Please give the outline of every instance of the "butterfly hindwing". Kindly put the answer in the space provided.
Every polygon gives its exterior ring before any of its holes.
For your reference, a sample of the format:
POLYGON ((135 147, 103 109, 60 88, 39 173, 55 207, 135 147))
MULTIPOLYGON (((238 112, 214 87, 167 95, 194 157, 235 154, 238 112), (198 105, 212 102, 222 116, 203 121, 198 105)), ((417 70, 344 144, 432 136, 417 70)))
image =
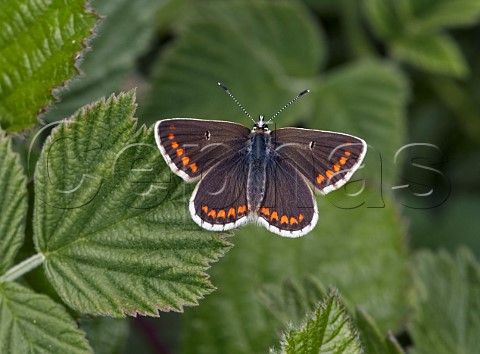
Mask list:
POLYGON ((259 222, 272 232, 287 237, 299 237, 309 232, 316 224, 318 219, 318 215, 316 201, 310 188, 303 177, 297 171, 295 167, 294 162, 287 159, 273 157, 267 165, 266 174, 267 172, 264 198, 257 212, 259 222))
POLYGON ((346 134, 315 130, 296 128, 282 128, 272 132, 271 134, 274 153, 283 158, 287 158, 294 162, 300 173, 322 194, 326 194, 343 186, 360 166, 366 153, 367 145, 362 139, 346 134))
POLYGON ((221 160, 244 148, 247 141, 250 130, 246 127, 239 124, 223 121, 217 121, 186 118, 177 118, 158 121, 155 126, 155 136, 157 144, 162 154, 172 170, 186 181, 193 181, 198 179, 211 168, 221 160))
POLYGON ((247 155, 244 150, 236 153, 231 156, 212 168, 201 180, 196 187, 191 197, 189 207, 192 217, 197 224, 206 229, 219 231, 231 229, 239 226, 247 222, 248 215, 247 204, 246 190, 248 171, 247 155))

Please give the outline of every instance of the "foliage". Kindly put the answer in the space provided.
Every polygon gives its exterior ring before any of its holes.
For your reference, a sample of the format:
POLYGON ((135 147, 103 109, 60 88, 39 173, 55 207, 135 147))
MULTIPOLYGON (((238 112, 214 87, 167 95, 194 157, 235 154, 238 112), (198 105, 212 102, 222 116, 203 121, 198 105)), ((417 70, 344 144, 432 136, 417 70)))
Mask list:
POLYGON ((339 298, 335 293, 331 293, 311 314, 307 316, 304 323, 298 328, 290 328, 284 334, 282 339, 281 348, 277 353, 295 354, 334 353, 356 354, 362 351, 361 341, 355 330, 351 319, 348 315, 339 298))
POLYGON ((86 8, 85 0, 66 1, 62 0, 46 1, 32 0, 1 0, 0 27, 0 124, 5 130, 16 131, 32 126, 37 122, 35 118, 53 99, 51 92, 54 87, 62 84, 77 74, 75 63, 80 57, 79 52, 83 51, 85 41, 89 36, 96 19, 95 15, 86 8))
POLYGON ((413 352, 417 354, 436 353, 472 353, 478 350, 480 341, 477 335, 480 329, 480 319, 478 315, 480 311, 480 267, 471 253, 465 249, 460 249, 453 257, 443 251, 436 255, 429 252, 422 252, 417 255, 415 265, 417 269, 415 280, 418 294, 415 301, 416 316, 411 325, 411 331, 415 347, 413 352))
POLYGON ((480 3, 476 0, 363 0, 358 2, 299 0, 206 0, 72 1, 0 0, 0 253, 0 352, 117 353, 137 351, 216 353, 298 353, 473 353, 479 347, 479 244, 476 229, 479 208, 480 76, 480 3), (188 214, 188 199, 193 188, 171 173, 156 147, 151 126, 157 119, 181 116, 235 121, 249 126, 250 122, 216 84, 223 81, 250 113, 269 117, 305 87, 312 91, 276 118, 271 128, 292 126, 339 131, 360 136, 370 144, 364 165, 345 188, 318 199, 319 223, 309 235, 299 239, 284 239, 254 225, 233 232, 235 237, 198 228, 188 214), (137 322, 121 317, 142 315, 159 317, 159 311, 185 312, 137 322), (26 178, 22 166, 35 167, 34 179, 26 178), (469 247, 450 253, 419 248, 455 250, 461 244, 469 247), (142 123, 137 128, 135 86, 138 93, 138 116, 142 123))

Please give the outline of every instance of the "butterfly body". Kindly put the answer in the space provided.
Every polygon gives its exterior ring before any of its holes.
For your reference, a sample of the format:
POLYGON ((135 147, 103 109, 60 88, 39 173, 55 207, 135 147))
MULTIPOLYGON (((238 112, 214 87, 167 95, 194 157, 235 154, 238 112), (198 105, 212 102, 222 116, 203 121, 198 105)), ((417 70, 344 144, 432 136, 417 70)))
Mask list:
POLYGON ((250 137, 249 145, 247 149, 249 167, 247 181, 247 200, 248 208, 251 212, 259 208, 264 196, 266 180, 266 173, 267 165, 270 161, 270 135, 267 129, 257 127, 256 129, 252 130, 250 137))
POLYGON ((344 185, 359 167, 366 152, 366 144, 363 140, 347 134, 297 128, 283 128, 270 131, 261 116, 252 129, 231 122, 182 118, 160 120, 155 127, 155 136, 158 147, 172 171, 188 182, 200 180, 191 196, 189 208, 193 220, 202 227, 210 230, 221 231, 235 228, 254 220, 273 232, 286 237, 298 237, 306 234, 316 225, 318 218, 317 206, 311 188, 323 195, 344 185))

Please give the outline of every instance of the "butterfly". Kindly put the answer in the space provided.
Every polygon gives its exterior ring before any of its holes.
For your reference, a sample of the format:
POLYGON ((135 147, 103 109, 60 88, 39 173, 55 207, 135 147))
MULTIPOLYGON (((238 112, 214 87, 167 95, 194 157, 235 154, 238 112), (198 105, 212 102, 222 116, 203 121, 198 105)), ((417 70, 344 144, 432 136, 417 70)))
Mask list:
POLYGON ((317 203, 311 188, 324 195, 343 186, 360 166, 367 151, 367 145, 364 140, 348 134, 326 131, 289 127, 270 131, 268 125, 276 116, 297 99, 309 91, 303 91, 282 108, 268 121, 261 115, 256 122, 224 85, 219 83, 235 102, 255 123, 252 129, 240 124, 225 121, 188 118, 177 118, 160 120, 155 125, 155 139, 162 155, 173 172, 187 182, 198 182, 189 201, 189 211, 194 221, 200 226, 208 230, 221 231, 232 229, 255 220, 272 232, 287 237, 297 237, 305 235, 314 228, 318 220, 317 203))

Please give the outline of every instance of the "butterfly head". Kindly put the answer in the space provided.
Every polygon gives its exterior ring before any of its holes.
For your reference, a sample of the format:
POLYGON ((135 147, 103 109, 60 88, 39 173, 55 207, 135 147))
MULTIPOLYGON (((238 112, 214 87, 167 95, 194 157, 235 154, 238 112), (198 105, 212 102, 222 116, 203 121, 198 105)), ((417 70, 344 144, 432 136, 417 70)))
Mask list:
POLYGON ((260 133, 264 133, 269 132, 268 126, 265 121, 265 117, 262 115, 260 115, 258 119, 258 121, 254 126, 252 130, 254 132, 260 133))

